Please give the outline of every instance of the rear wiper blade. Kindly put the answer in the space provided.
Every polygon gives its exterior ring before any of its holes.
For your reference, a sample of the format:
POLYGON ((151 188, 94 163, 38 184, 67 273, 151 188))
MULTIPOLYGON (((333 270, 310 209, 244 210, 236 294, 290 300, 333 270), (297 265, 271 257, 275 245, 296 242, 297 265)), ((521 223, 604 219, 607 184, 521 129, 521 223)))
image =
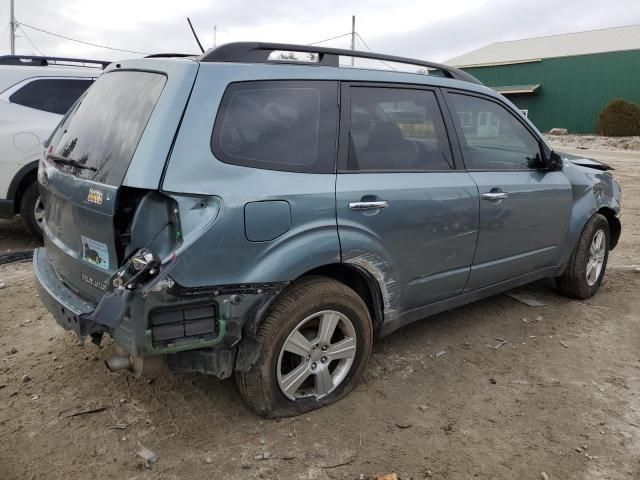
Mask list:
POLYGON ((80 169, 89 170, 96 172, 98 168, 87 166, 82 164, 78 161, 74 159, 67 157, 51 153, 46 156, 57 164, 61 164, 70 166, 75 167, 80 169))

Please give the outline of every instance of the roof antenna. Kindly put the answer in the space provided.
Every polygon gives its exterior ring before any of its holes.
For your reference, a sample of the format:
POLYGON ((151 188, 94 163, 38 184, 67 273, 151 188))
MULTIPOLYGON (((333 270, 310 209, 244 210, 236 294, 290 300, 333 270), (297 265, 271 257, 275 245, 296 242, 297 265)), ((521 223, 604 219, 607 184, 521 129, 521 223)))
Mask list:
POLYGON ((187 20, 194 37, 202 53, 204 53, 204 49, 193 27, 191 20, 187 16, 187 20))

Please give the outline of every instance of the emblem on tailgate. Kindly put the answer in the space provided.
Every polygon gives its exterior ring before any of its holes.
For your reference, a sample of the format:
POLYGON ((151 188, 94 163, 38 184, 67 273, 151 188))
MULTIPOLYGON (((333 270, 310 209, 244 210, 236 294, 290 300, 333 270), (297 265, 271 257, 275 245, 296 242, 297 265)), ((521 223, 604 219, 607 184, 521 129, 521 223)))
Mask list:
POLYGON ((103 202, 103 192, 99 190, 92 188, 90 188, 87 197, 87 201, 94 204, 101 205, 103 202))

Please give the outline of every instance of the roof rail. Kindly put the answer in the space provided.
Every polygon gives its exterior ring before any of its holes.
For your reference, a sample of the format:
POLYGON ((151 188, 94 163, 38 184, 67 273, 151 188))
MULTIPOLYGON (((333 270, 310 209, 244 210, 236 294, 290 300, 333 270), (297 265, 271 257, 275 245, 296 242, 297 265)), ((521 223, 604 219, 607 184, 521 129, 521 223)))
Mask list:
POLYGON ((40 66, 59 65, 80 66, 75 64, 80 63, 87 67, 104 69, 112 62, 108 61, 95 60, 78 58, 62 57, 36 56, 29 55, 4 55, 0 57, 0 65, 40 66), (87 65, 84 64, 92 64, 95 66, 87 65))
POLYGON ((222 45, 216 48, 208 50, 197 59, 202 62, 227 62, 250 63, 294 63, 280 60, 269 60, 270 54, 275 51, 312 53, 318 55, 318 62, 294 62, 312 65, 339 67, 339 56, 377 60, 418 66, 440 71, 445 77, 481 84, 478 79, 466 72, 453 67, 433 62, 410 58, 369 52, 303 45, 254 42, 235 42, 222 45))
POLYGON ((145 56, 144 58, 166 58, 177 57, 181 58, 190 57, 194 57, 194 58, 198 56, 198 54, 176 53, 156 53, 154 54, 150 54, 145 56))

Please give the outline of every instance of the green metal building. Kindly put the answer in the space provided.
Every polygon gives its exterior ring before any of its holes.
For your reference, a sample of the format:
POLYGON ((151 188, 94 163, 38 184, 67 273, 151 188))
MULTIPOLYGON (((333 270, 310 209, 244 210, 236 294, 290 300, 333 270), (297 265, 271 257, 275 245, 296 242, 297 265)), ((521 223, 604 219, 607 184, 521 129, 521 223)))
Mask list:
POLYGON ((630 26, 495 43, 447 61, 446 64, 459 67, 477 77, 481 82, 503 94, 523 111, 541 131, 545 132, 555 127, 566 128, 572 133, 594 133, 598 114, 611 99, 620 98, 640 104, 640 25, 630 26))

